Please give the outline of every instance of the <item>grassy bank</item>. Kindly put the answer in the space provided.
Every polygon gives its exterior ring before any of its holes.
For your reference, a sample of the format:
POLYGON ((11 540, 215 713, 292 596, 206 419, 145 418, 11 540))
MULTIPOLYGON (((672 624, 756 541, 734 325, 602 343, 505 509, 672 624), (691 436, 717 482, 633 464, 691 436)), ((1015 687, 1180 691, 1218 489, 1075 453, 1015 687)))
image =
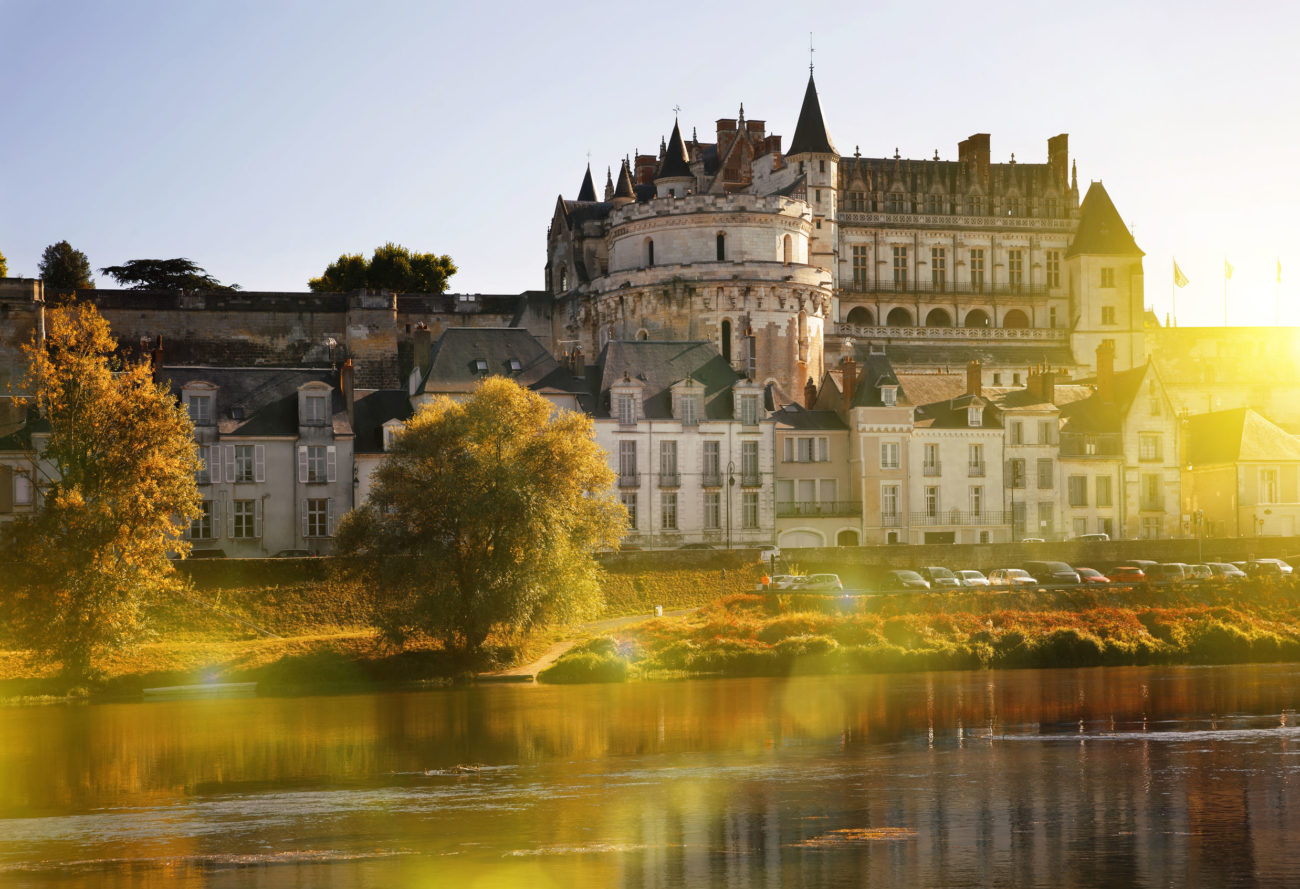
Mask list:
MULTIPOLYGON (((976 592, 889 596, 847 600, 826 597, 731 595, 685 617, 651 619, 620 631, 611 638, 574 651, 590 666, 590 680, 618 678, 612 660, 624 662, 624 675, 650 677, 669 674, 772 675, 1175 663, 1210 664, 1300 660, 1300 590, 1293 586, 1254 582, 1237 587, 1206 587, 1194 590, 1112 592, 1083 589, 1055 592, 976 592)), ((584 681, 583 662, 560 660, 548 681, 584 681)))

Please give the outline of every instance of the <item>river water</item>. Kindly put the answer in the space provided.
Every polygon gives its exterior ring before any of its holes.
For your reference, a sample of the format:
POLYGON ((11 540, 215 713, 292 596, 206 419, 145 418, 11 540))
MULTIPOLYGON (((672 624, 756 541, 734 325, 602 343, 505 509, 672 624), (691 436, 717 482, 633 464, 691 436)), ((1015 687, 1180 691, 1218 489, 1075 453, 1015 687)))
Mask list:
POLYGON ((1126 668, 814 678, 713 680, 579 687, 505 686, 365 695, 109 704, 0 710, 0 886, 63 887, 418 887, 1271 886, 1300 886, 1300 863, 1290 841, 1300 836, 1299 664, 1192 668, 1126 668))

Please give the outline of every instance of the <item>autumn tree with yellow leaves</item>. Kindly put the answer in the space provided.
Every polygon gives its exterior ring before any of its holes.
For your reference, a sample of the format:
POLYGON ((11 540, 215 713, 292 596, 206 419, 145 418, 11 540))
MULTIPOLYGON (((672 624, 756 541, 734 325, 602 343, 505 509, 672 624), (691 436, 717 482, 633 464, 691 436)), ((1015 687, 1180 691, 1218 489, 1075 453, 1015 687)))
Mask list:
POLYGON ((387 639, 399 643, 413 636, 431 638, 472 657, 480 654, 492 630, 524 630, 536 624, 572 620, 595 613, 602 600, 594 549, 616 546, 627 527, 627 512, 612 494, 613 474, 584 414, 556 409, 546 399, 508 379, 494 376, 482 382, 468 399, 458 402, 443 396, 421 408, 400 434, 375 474, 369 502, 345 516, 337 536, 338 547, 366 577, 376 606, 376 621, 387 639))
POLYGON ((39 418, 36 461, 42 469, 40 509, 6 526, 2 543, 13 592, 3 607, 16 641, 62 665, 65 677, 76 681, 93 676, 95 655, 139 641, 146 634, 145 611, 148 602, 177 588, 179 582, 169 554, 186 555, 189 547, 181 535, 200 507, 195 475, 199 467, 190 419, 166 386, 155 381, 148 363, 118 360, 108 324, 91 305, 72 305, 47 311, 44 341, 34 341, 25 348, 30 368, 24 385, 39 418))

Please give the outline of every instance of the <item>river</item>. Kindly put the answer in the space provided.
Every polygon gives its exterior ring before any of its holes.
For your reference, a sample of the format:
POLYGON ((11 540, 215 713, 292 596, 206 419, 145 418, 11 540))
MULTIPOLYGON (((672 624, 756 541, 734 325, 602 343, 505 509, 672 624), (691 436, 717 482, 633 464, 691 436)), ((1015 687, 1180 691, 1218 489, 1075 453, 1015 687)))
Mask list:
POLYGON ((45 887, 418 887, 1185 886, 1298 886, 1300 865, 1289 841, 1300 834, 1300 733, 1300 664, 1187 668, 1127 668, 773 679, 704 680, 603 686, 498 686, 364 695, 126 703, 0 709, 0 886, 45 887))

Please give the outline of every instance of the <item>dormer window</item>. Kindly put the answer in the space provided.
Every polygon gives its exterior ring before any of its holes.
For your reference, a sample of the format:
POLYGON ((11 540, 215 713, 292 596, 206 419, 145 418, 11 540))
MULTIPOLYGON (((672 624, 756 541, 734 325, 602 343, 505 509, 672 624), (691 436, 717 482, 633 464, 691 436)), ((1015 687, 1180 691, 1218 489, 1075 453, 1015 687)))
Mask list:
POLYGON ((516 358, 513 358, 508 360, 508 366, 511 374, 519 374, 523 368, 520 360, 516 358))
POLYGON ((214 396, 206 394, 191 394, 188 398, 188 409, 191 420, 195 426, 207 426, 213 424, 213 406, 214 396))
POLYGON ((614 395, 615 415, 620 425, 630 426, 636 424, 636 411, 635 396, 629 392, 614 395))
POLYGON ((757 395, 742 395, 740 399, 740 415, 742 426, 754 426, 758 425, 758 414, 759 400, 757 395))
POLYGON ((982 415, 983 407, 971 406, 967 410, 967 418, 968 426, 973 427, 978 427, 982 426, 982 415))
POLYGON ((394 421, 392 421, 382 427, 383 439, 383 450, 387 452, 392 450, 396 441, 397 437, 404 428, 404 424, 394 421))
POLYGON ((303 399, 303 412, 302 425, 325 425, 328 418, 328 394, 306 394, 303 399))
POLYGON ((695 394, 682 394, 680 402, 680 417, 681 421, 684 426, 691 426, 698 425, 699 419, 699 396, 695 394))
POLYGON ((897 403, 897 386, 882 386, 880 390, 882 404, 886 406, 895 406, 897 403))
POLYGON ((475 359, 473 364, 475 373, 480 374, 486 374, 488 371, 488 363, 486 359, 475 359))

